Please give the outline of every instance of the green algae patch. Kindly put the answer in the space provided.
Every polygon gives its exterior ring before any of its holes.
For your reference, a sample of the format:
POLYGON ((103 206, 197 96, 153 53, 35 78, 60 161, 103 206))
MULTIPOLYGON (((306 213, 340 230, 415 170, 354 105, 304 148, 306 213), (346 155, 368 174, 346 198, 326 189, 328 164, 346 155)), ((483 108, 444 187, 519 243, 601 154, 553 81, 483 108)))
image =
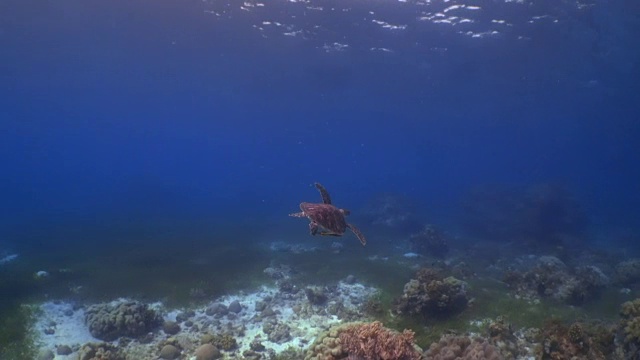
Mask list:
POLYGON ((37 356, 36 337, 32 328, 37 315, 37 307, 24 305, 11 308, 2 309, 0 313, 0 359, 35 359, 37 356))

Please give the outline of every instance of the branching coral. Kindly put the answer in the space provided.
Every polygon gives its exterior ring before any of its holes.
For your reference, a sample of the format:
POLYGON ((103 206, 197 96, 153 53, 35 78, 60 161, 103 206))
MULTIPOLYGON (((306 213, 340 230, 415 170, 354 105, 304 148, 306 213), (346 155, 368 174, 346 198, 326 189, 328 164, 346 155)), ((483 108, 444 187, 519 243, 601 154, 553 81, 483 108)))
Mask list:
POLYGON ((407 360, 420 359, 422 355, 414 348, 414 333, 410 330, 404 330, 402 334, 383 327, 382 323, 376 322, 358 324, 347 327, 339 336, 342 347, 350 356, 358 356, 373 360, 407 360))
POLYGON ((305 360, 322 360, 355 359, 378 360, 417 360, 422 359, 421 350, 414 343, 414 335, 412 331, 406 330, 401 333, 384 327, 379 321, 370 323, 349 323, 333 327, 327 332, 318 337, 315 342, 308 350, 305 360))

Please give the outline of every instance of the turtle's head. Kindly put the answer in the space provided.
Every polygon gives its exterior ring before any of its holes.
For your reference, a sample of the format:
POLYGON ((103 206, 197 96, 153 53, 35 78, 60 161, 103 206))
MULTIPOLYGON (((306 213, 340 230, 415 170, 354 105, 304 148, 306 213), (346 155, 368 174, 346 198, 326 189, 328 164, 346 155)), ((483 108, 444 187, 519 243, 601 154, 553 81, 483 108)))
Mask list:
POLYGON ((345 216, 346 216, 350 215, 350 211, 346 209, 339 209, 340 212, 345 216))

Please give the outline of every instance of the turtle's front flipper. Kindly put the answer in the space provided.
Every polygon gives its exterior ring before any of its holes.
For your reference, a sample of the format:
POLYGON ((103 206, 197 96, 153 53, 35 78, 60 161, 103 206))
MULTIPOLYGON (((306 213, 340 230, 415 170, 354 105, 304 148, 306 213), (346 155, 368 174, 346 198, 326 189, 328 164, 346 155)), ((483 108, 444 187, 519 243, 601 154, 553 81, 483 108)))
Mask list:
POLYGON ((366 239, 363 234, 362 234, 358 228, 351 224, 347 224, 347 226, 357 237, 364 247, 366 244, 366 239))
POLYGON ((297 213, 293 213, 289 214, 289 216, 294 217, 306 217, 305 213, 303 212, 299 212, 297 213))
POLYGON ((331 204, 331 201, 330 196, 326 189, 319 183, 314 183, 315 187, 319 190, 320 193, 324 204, 331 204))

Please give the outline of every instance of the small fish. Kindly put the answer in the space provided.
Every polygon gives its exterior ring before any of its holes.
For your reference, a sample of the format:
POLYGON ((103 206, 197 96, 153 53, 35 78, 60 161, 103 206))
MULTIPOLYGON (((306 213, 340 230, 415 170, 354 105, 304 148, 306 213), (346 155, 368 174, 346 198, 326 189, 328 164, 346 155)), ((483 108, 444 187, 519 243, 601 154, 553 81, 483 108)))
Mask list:
POLYGON ((418 254, 413 252, 409 252, 402 255, 406 258, 416 258, 422 256, 418 254))

